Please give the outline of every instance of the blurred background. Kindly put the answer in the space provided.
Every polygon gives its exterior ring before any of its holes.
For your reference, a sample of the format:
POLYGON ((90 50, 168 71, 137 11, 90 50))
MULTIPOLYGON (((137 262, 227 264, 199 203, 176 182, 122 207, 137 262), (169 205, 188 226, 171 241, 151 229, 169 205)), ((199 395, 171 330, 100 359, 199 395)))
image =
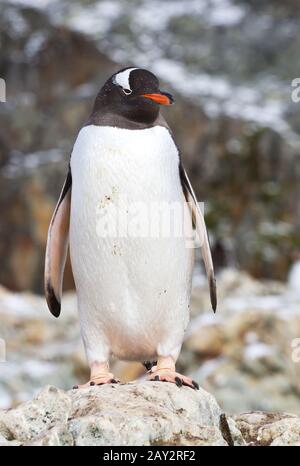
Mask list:
MULTIPOLYGON (((0 104, 0 336, 7 342, 6 363, 0 363, 0 408, 7 408, 29 398, 47 383, 67 388, 87 378, 88 374, 79 333, 71 267, 67 265, 62 316, 58 321, 48 313, 43 297, 43 265, 48 224, 62 185, 76 134, 87 118, 97 91, 112 73, 125 66, 147 67, 159 77, 164 87, 174 93, 176 105, 164 113, 174 132, 199 200, 205 201, 207 223, 218 275, 219 305, 217 316, 211 314, 207 287, 199 259, 195 272, 190 325, 178 367, 215 395, 219 403, 230 413, 259 409, 300 413, 300 364, 293 356, 292 341, 300 336, 300 105, 291 101, 292 80, 300 76, 299 60, 300 40, 300 3, 296 0, 103 0, 2 0, 0 22, 0 77, 6 80, 7 102, 0 104)), ((114 362, 116 372, 124 380, 136 379, 144 373, 142 365, 114 362)))

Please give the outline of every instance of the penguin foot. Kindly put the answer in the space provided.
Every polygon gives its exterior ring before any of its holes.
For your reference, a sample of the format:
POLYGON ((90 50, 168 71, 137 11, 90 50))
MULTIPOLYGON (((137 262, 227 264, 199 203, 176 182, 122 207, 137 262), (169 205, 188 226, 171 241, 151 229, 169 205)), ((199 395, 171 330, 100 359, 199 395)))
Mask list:
POLYGON ((88 388, 92 386, 98 386, 108 384, 116 384, 121 382, 119 380, 114 378, 113 374, 109 373, 110 374, 100 375, 91 379, 91 380, 84 384, 80 385, 76 385, 72 388, 75 389, 81 389, 88 388))
POLYGON ((190 378, 183 375, 174 371, 156 369, 153 373, 151 370, 148 374, 147 379, 150 381, 157 381, 174 383, 175 384, 179 387, 183 386, 187 386, 195 390, 199 390, 199 385, 195 381, 190 378))
POLYGON ((108 362, 104 362, 100 363, 98 361, 94 361, 91 365, 91 372, 90 379, 87 383, 80 385, 75 385, 72 389, 77 389, 88 388, 92 386, 97 386, 107 384, 112 384, 119 383, 119 380, 116 379, 113 374, 109 372, 109 366, 108 362))
POLYGON ((195 390, 199 390, 199 385, 194 380, 175 371, 175 363, 172 357, 159 357, 156 365, 149 370, 147 374, 147 380, 152 381, 158 381, 174 383, 179 387, 183 386, 187 386, 195 390))

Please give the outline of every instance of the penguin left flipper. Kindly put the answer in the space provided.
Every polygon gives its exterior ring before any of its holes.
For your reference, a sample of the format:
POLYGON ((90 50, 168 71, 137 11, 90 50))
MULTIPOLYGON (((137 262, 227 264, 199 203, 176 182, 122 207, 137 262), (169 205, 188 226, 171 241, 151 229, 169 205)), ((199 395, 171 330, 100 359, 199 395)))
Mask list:
POLYGON ((190 181, 184 168, 181 162, 180 165, 180 177, 183 190, 187 202, 188 202, 191 212, 192 217, 200 243, 200 247, 202 256, 204 263, 209 285, 210 291, 210 298, 213 311, 215 312, 217 307, 217 303, 216 280, 215 280, 213 264, 209 242, 208 236, 204 219, 203 215, 197 201, 196 196, 192 187, 190 181))
POLYGON ((72 179, 70 167, 51 220, 48 232, 45 262, 45 274, 44 278, 45 292, 46 299, 50 312, 57 318, 60 314, 63 277, 67 254, 69 239, 70 207, 71 205, 71 193, 72 179))

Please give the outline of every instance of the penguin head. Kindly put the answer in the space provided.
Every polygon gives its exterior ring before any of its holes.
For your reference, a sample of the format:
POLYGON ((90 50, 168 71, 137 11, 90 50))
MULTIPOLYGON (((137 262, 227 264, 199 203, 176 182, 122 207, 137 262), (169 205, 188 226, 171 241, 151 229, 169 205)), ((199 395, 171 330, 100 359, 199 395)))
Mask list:
POLYGON ((172 95, 159 89, 159 82, 156 76, 149 71, 141 68, 128 67, 121 70, 116 73, 109 78, 100 91, 96 99, 95 104, 94 111, 107 112, 122 116, 130 120, 143 123, 151 123, 155 121, 158 115, 160 109, 160 105, 171 105, 174 101, 172 95))

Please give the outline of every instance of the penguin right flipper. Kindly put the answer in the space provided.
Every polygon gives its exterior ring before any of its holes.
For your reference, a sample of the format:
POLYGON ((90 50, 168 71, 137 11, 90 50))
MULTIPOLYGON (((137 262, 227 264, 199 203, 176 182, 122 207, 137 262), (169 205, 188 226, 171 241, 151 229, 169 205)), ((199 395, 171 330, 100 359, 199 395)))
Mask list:
POLYGON ((200 247, 204 263, 209 285, 210 291, 210 298, 213 311, 216 312, 217 304, 217 298, 216 283, 213 264, 209 242, 207 231, 204 218, 197 201, 196 196, 192 187, 186 172, 181 162, 180 167, 180 177, 184 195, 191 208, 192 219, 195 226, 200 243, 200 247))
POLYGON ((48 232, 45 262, 45 270, 44 283, 46 300, 50 311, 57 318, 60 314, 63 277, 68 248, 71 198, 71 191, 72 181, 71 170, 69 166, 69 170, 51 220, 48 232))

